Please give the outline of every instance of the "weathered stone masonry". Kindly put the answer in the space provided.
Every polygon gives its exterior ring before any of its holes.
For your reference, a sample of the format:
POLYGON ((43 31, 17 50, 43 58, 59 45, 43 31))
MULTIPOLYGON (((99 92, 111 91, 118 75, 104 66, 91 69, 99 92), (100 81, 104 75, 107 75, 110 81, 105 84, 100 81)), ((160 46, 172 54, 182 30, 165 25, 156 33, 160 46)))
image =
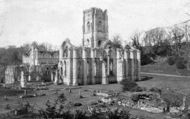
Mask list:
POLYGON ((60 59, 58 67, 58 71, 61 75, 60 77, 64 84, 71 85, 77 85, 98 84, 106 84, 119 82, 123 80, 123 79, 134 80, 139 80, 140 78, 140 53, 138 50, 134 49, 97 49, 84 47, 80 48, 72 47, 69 41, 65 41, 64 45, 63 45, 61 50, 62 54, 60 54, 60 59))
POLYGON ((83 38, 82 42, 83 46, 81 47, 76 47, 71 44, 69 40, 64 41, 60 49, 59 54, 58 74, 60 74, 59 78, 60 78, 63 83, 69 85, 77 85, 98 84, 106 84, 119 82, 124 79, 133 80, 140 80, 140 54, 139 50, 131 48, 132 49, 115 48, 113 43, 108 40, 108 19, 107 10, 102 10, 98 8, 91 8, 83 11, 83 38))

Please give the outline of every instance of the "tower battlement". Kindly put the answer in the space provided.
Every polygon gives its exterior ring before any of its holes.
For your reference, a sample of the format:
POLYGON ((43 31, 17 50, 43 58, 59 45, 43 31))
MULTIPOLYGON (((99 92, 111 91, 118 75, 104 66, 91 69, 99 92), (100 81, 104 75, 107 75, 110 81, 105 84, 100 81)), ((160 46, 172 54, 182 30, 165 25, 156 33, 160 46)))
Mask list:
POLYGON ((103 10, 100 8, 95 7, 91 7, 91 8, 84 10, 83 13, 87 13, 93 11, 100 13, 106 13, 107 11, 107 9, 103 10))

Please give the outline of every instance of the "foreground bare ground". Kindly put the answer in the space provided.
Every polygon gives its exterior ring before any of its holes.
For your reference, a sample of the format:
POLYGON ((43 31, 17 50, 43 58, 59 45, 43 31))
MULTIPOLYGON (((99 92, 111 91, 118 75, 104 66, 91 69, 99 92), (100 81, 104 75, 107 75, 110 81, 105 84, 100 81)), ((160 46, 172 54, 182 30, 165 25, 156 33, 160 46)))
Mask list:
MULTIPOLYGON (((62 85, 52 85, 48 86, 48 90, 38 90, 34 92, 30 92, 31 94, 33 93, 42 94, 46 94, 45 96, 41 96, 30 98, 21 99, 17 97, 23 94, 23 91, 6 89, 1 88, 0 91, 0 112, 1 114, 10 111, 10 110, 5 109, 6 105, 9 104, 11 108, 12 109, 16 108, 21 102, 28 102, 35 107, 36 111, 45 107, 45 103, 49 100, 50 101, 54 101, 57 97, 59 94, 64 93, 67 99, 66 104, 71 104, 77 103, 79 102, 83 104, 83 106, 77 108, 82 108, 86 109, 88 105, 89 105, 94 102, 95 102, 100 98, 97 96, 92 96, 94 90, 110 91, 110 90, 119 92, 122 90, 122 86, 119 84, 111 84, 109 85, 94 85, 84 86, 70 87, 62 85), (8 96, 8 100, 4 100, 3 98, 5 95, 8 96), (84 97, 82 98, 78 97, 80 93, 84 97), (72 89, 71 93, 68 89, 69 88, 73 88, 72 89)), ((161 76, 149 75, 145 74, 147 75, 142 75, 142 77, 148 77, 146 80, 137 82, 140 86, 145 87, 148 89, 153 87, 162 88, 162 89, 166 88, 170 88, 179 92, 187 94, 190 92, 190 78, 184 77, 171 77, 161 76)), ((136 115, 147 115, 152 117, 156 119, 163 119, 164 114, 154 114, 139 110, 131 110, 131 114, 132 113, 136 115)), ((76 107, 67 107, 70 109, 74 108, 76 109, 76 107)))

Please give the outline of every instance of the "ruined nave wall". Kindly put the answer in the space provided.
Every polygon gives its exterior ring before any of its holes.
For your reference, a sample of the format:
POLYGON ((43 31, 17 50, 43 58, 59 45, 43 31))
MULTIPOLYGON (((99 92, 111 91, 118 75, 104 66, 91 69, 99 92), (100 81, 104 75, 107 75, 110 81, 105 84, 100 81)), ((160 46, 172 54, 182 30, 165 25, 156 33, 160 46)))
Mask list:
POLYGON ((65 84, 72 85, 77 85, 98 84, 106 84, 123 81, 123 79, 134 80, 139 80, 140 78, 140 53, 138 50, 134 49, 123 50, 121 49, 114 49, 110 50, 106 49, 102 49, 80 48, 70 48, 63 51, 63 54, 61 59, 60 57, 59 68, 59 72, 61 79, 65 84))

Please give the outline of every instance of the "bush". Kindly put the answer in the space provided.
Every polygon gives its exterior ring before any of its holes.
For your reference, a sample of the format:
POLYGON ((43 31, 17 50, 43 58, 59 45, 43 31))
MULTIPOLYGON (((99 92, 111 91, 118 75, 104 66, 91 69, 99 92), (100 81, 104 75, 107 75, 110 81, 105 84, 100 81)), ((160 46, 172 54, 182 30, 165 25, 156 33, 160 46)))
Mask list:
POLYGON ((60 94, 58 97, 58 101, 62 103, 64 103, 66 101, 66 97, 65 97, 64 93, 60 94))
POLYGON ((163 92, 161 96, 161 97, 164 101, 165 102, 167 107, 166 106, 166 111, 169 112, 170 111, 170 107, 180 107, 182 105, 183 101, 183 95, 170 90, 166 90, 168 91, 163 92))
POLYGON ((137 103, 139 99, 139 95, 138 94, 134 94, 131 96, 131 100, 136 103, 137 103))
POLYGON ((121 84, 123 85, 122 89, 123 87, 123 91, 130 91, 134 88, 138 86, 136 82, 127 80, 122 80, 121 84))
POLYGON ((154 63, 154 60, 156 56, 154 49, 152 46, 148 47, 150 46, 147 46, 143 47, 141 50, 140 48, 141 54, 141 65, 145 65, 149 64, 154 63))
POLYGON ((150 64, 154 62, 152 57, 148 55, 142 54, 141 57, 141 65, 145 65, 150 64))
POLYGON ((27 114, 30 112, 33 112, 33 108, 30 104, 29 102, 25 103, 25 104, 21 102, 19 102, 19 105, 17 109, 15 110, 14 111, 15 116, 16 115, 20 115, 27 114))
POLYGON ((182 57, 178 57, 176 61, 176 67, 179 69, 185 69, 186 67, 187 61, 182 57))
POLYGON ((162 90, 161 92, 161 89, 154 87, 153 86, 150 90, 151 92, 155 92, 161 94, 162 90))
POLYGON ((174 56, 170 56, 169 58, 168 56, 167 63, 170 65, 174 65, 175 63, 176 58, 174 56))
POLYGON ((143 88, 139 86, 137 86, 133 88, 129 91, 134 92, 141 92, 146 90, 146 88, 143 88))
POLYGON ((87 112, 79 110, 76 110, 74 116, 74 118, 72 119, 89 119, 88 115, 87 117, 87 112))
MULTIPOLYGON (((102 119, 106 118, 107 119, 130 119, 131 115, 128 111, 124 109, 120 109, 112 110, 110 108, 106 107, 106 112, 98 111, 94 110, 93 109, 91 113, 86 112, 88 111, 82 110, 73 110, 72 112, 67 109, 69 108, 66 108, 62 105, 58 106, 57 102, 53 103, 47 102, 46 104, 46 108, 44 109, 39 110, 39 117, 37 118, 46 118, 44 119, 50 118, 54 118, 71 119, 102 119)), ((101 107, 96 107, 99 108, 103 108, 101 107)), ((101 109, 96 109, 99 110, 101 109)))
POLYGON ((129 112, 129 111, 122 109, 124 110, 121 110, 117 109, 112 111, 110 110, 109 110, 106 112, 108 116, 108 119, 130 119, 130 115, 131 116, 129 112))
POLYGON ((73 114, 68 110, 66 111, 64 110, 64 106, 62 105, 58 106, 57 102, 53 103, 50 103, 48 100, 46 103, 46 108, 44 109, 39 110, 39 116, 46 119, 50 118, 54 119, 52 118, 63 118, 64 116, 64 119, 71 119, 73 118, 73 114))

